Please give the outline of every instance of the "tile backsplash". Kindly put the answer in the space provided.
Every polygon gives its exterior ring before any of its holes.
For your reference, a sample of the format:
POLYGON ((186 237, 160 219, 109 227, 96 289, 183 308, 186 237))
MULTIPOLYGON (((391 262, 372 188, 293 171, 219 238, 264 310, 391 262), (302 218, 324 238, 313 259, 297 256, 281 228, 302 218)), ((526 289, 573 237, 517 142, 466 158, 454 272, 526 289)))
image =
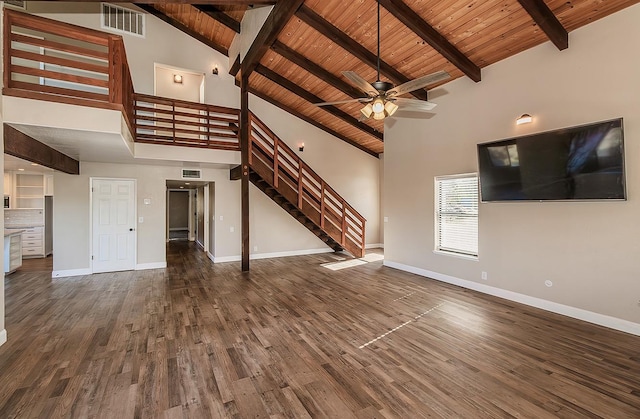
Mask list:
POLYGON ((35 226, 44 224, 44 211, 41 209, 4 209, 4 215, 5 227, 18 226, 35 226))

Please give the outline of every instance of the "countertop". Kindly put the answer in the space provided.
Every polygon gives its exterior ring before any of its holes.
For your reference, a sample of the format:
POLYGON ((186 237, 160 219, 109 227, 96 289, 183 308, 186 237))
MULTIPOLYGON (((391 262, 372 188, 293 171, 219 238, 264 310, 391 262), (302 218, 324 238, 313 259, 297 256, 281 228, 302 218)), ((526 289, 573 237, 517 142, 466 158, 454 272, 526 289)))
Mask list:
POLYGON ((4 232, 4 237, 10 236, 16 234, 20 234, 25 230, 14 228, 10 229, 5 229, 4 232))

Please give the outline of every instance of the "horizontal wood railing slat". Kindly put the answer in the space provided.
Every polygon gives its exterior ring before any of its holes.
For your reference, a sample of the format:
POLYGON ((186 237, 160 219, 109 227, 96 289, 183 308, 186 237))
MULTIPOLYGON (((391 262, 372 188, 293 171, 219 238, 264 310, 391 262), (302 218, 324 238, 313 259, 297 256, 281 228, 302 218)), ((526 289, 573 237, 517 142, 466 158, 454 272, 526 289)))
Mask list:
POLYGON ((49 93, 61 96, 76 96, 82 98, 89 99, 97 101, 108 102, 108 95, 104 94, 68 89, 60 87, 36 85, 32 83, 16 81, 12 81, 12 86, 17 89, 31 90, 45 93, 49 93))
POLYGON ((108 74, 109 69, 107 65, 100 65, 74 60, 36 53, 14 49, 11 49, 10 53, 12 57, 20 58, 45 64, 52 64, 70 68, 93 72, 103 74, 108 74))
POLYGON ((109 84, 108 80, 103 80, 87 77, 45 70, 17 65, 10 65, 11 73, 15 73, 40 77, 59 80, 91 86, 104 88, 108 88, 109 84))
POLYGON ((54 41, 36 38, 16 33, 11 33, 11 40, 21 44, 28 44, 46 49, 69 53, 81 56, 84 56, 104 60, 106 63, 108 60, 108 52, 104 51, 94 50, 89 48, 85 48, 70 44, 66 44, 54 41))
POLYGON ((103 46, 107 46, 109 34, 95 30, 74 25, 46 18, 35 16, 20 12, 5 9, 5 15, 9 16, 9 21, 12 25, 24 28, 59 35, 77 41, 83 41, 89 43, 103 46))

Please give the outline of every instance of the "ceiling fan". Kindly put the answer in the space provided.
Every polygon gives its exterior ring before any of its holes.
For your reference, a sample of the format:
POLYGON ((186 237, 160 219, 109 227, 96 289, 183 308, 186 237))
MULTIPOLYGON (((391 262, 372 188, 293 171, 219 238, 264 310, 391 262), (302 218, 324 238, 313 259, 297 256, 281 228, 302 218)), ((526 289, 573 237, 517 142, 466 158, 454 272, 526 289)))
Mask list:
POLYGON ((370 83, 353 71, 343 71, 342 74, 356 87, 366 94, 366 97, 347 100, 317 103, 314 105, 321 106, 358 102, 367 104, 361 110, 362 116, 361 120, 372 118, 376 120, 381 120, 394 114, 400 106, 405 110, 422 111, 429 111, 436 107, 435 103, 416 99, 402 98, 398 96, 420 89, 432 84, 448 79, 450 75, 445 71, 439 71, 407 82, 395 87, 390 82, 380 81, 380 0, 377 0, 377 81, 370 83))

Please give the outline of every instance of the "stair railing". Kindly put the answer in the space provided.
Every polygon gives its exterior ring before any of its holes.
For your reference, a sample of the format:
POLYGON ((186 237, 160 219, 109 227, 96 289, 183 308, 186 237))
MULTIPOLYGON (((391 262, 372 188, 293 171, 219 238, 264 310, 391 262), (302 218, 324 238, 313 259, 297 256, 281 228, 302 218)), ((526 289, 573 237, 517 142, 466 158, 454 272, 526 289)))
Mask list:
POLYGON ((121 110, 129 127, 133 133, 133 85, 122 39, 118 36, 16 11, 4 9, 4 61, 3 94, 13 96, 92 107, 121 110))
POLYGON ((349 251, 360 258, 364 255, 365 241, 365 218, 350 205, 314 171, 287 145, 251 112, 249 118, 250 126, 249 159, 250 167, 268 182, 318 226, 349 251))

